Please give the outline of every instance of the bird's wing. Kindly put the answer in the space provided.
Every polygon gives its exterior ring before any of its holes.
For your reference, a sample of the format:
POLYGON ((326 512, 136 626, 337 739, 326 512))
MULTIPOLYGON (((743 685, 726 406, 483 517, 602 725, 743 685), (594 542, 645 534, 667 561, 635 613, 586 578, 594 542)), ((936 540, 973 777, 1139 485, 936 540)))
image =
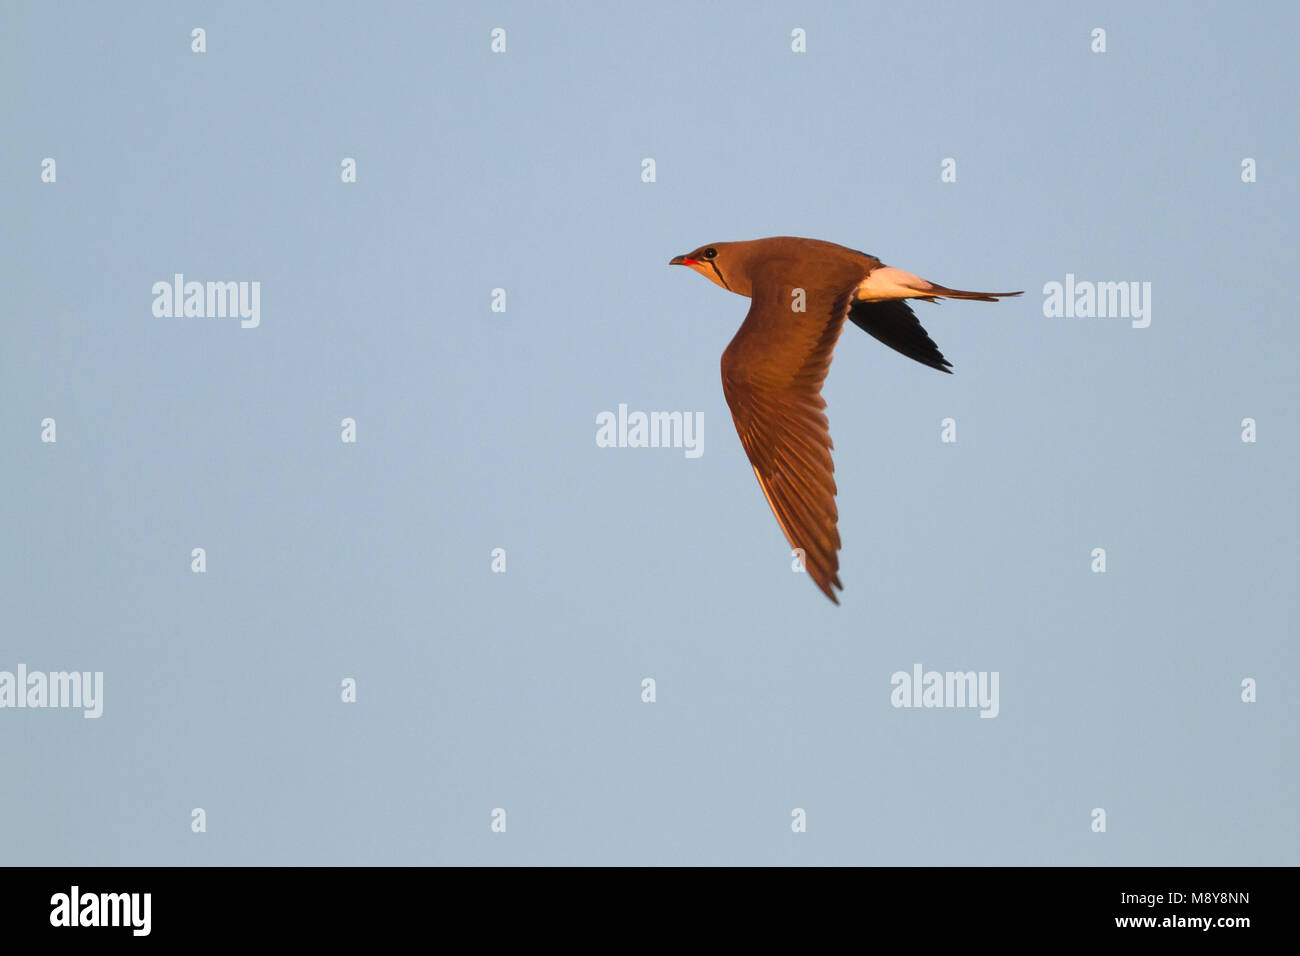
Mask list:
POLYGON ((843 588, 838 576, 839 539, 829 430, 821 388, 830 364, 833 349, 843 327, 852 292, 852 283, 824 289, 802 288, 805 311, 795 311, 800 290, 782 282, 756 283, 748 316, 722 356, 721 368, 724 393, 740 438, 768 502, 792 547, 804 551, 804 568, 827 597, 839 604, 833 588, 843 588))
POLYGON ((922 326, 909 305, 902 299, 878 301, 853 301, 847 318, 884 344, 927 366, 946 372, 952 367, 922 326))

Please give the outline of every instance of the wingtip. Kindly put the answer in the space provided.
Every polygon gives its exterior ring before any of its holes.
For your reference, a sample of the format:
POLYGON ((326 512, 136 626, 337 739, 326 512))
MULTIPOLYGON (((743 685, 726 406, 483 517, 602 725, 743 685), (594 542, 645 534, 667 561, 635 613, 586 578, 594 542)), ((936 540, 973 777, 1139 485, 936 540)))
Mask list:
POLYGON ((820 583, 818 585, 821 590, 834 605, 839 606, 840 601, 835 589, 843 590, 843 586, 839 579, 838 575, 835 575, 832 580, 827 581, 824 585, 820 583))

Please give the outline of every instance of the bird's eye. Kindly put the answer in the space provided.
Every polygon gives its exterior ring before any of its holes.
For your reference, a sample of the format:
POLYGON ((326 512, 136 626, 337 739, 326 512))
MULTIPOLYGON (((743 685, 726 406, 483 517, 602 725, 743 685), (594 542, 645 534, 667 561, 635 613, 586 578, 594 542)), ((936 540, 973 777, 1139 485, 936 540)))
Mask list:
POLYGON ((702 257, 706 260, 711 260, 715 258, 717 254, 716 249, 710 247, 703 250, 702 257))

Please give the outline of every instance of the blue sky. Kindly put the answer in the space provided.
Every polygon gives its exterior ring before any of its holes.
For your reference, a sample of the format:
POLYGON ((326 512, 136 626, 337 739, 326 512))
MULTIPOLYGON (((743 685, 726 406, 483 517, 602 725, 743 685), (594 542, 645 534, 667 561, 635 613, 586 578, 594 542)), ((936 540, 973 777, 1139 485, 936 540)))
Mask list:
POLYGON ((1293 5, 1142 7, 664 3, 647 6, 431 5, 5 6, 0 37, 6 348, 0 350, 3 468, 0 669, 103 671, 103 714, 0 708, 0 757, 15 782, 0 798, 6 862, 37 864, 1296 864, 1297 348, 1291 290, 1296 238, 1293 5), (834 240, 955 288, 1026 290, 1018 300, 916 306, 956 374, 926 370, 849 326, 824 387, 835 450, 844 605, 835 608, 798 574, 743 454, 719 387, 718 361, 748 304, 667 261, 706 242, 789 234, 834 240), (261 283, 261 322, 153 316, 151 286, 173 277, 261 283), (999 673, 1000 713, 891 707, 891 674, 924 669, 999 673), (597 415, 628 408, 703 413, 705 452, 596 446, 597 415), (1066 278, 1152 284, 1149 328, 1118 318, 1047 318, 1043 288, 1066 278), (356 159, 357 182, 339 181, 343 158, 356 159), (192 548, 205 548, 207 572, 191 573, 192 548))

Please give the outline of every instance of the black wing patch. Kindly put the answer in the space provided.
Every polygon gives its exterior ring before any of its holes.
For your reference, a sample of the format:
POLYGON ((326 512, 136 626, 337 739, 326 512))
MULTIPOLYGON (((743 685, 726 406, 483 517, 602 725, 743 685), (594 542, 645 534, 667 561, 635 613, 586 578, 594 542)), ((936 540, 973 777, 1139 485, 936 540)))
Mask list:
POLYGON ((857 301, 852 303, 848 316, 852 322, 884 344, 924 365, 948 373, 952 365, 944 357, 935 343, 920 324, 910 306, 902 299, 879 301, 857 301))

